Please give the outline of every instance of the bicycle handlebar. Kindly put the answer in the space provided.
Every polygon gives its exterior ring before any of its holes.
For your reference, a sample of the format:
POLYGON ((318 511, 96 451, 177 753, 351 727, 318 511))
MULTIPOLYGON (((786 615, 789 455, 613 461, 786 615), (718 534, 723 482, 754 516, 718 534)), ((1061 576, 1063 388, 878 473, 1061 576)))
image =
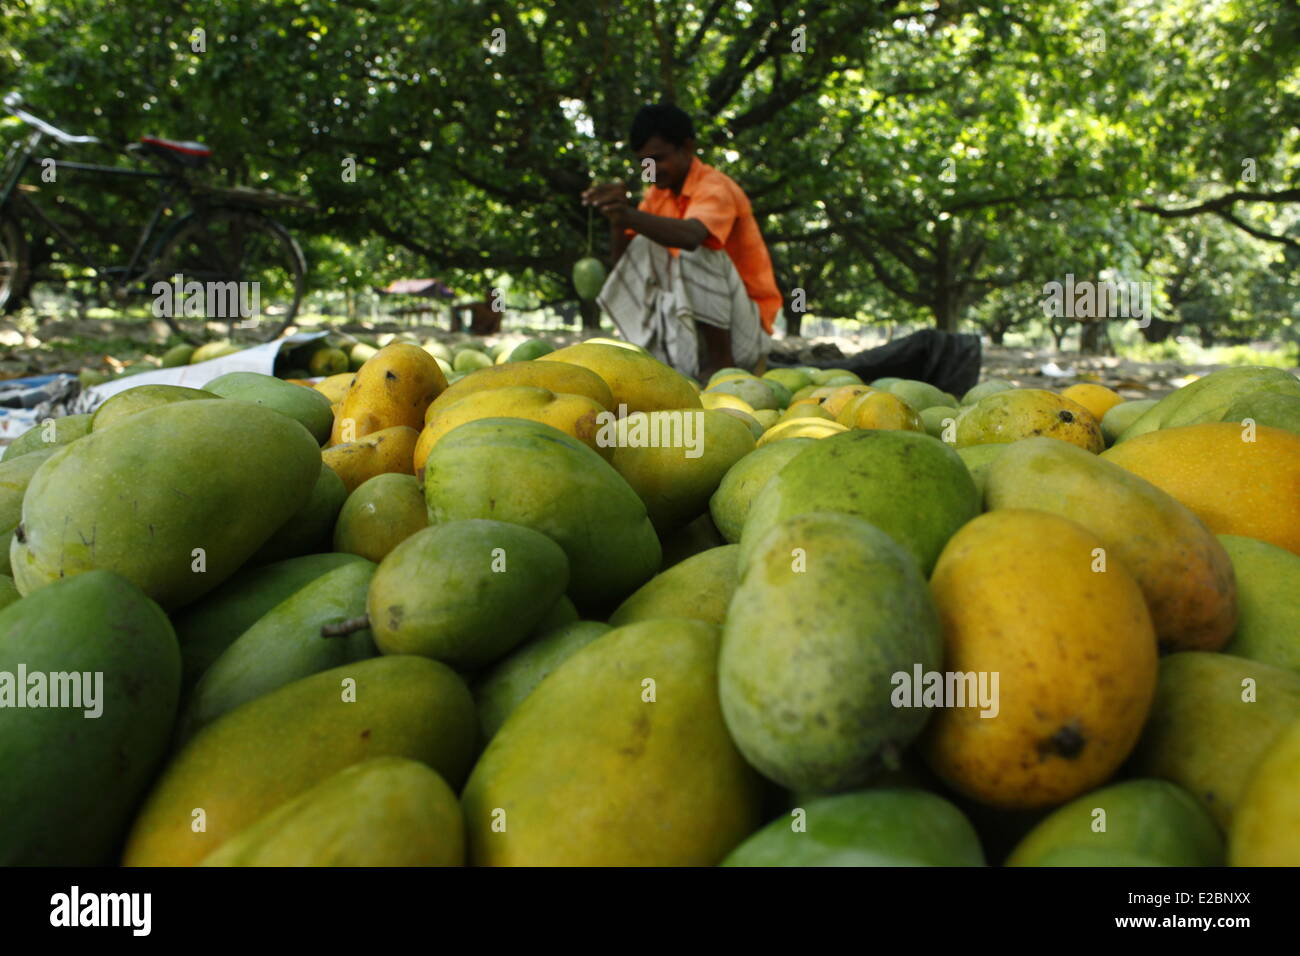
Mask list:
POLYGON ((3 98, 3 108, 7 112, 46 135, 50 136, 65 144, 101 143, 98 137, 86 135, 80 136, 67 133, 29 113, 21 108, 22 96, 16 92, 10 92, 3 98))

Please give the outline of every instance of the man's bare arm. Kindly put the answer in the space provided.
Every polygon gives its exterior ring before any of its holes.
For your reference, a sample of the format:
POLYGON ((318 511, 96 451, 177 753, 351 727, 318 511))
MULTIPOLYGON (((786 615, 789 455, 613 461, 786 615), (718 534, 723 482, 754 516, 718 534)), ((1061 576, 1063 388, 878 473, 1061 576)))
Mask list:
POLYGON ((708 228, 697 219, 682 220, 669 217, 662 217, 626 207, 626 211, 621 217, 620 228, 630 228, 639 234, 664 246, 689 250, 695 250, 709 238, 708 228))

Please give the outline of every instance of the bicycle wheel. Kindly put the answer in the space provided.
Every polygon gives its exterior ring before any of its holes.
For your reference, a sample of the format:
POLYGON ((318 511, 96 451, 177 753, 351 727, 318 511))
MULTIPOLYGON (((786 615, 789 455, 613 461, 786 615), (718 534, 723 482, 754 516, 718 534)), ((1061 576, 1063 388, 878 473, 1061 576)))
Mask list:
POLYGON ((151 269, 148 284, 151 290, 158 281, 168 282, 171 290, 155 297, 155 310, 177 334, 187 338, 206 338, 214 332, 237 343, 268 342, 282 335, 294 319, 304 291, 306 266, 302 251, 282 225, 254 211, 239 209, 219 209, 185 219, 165 241, 151 269))
POLYGON ((9 216, 0 216, 0 315, 15 311, 21 304, 26 294, 30 278, 28 248, 25 238, 17 223, 9 216))

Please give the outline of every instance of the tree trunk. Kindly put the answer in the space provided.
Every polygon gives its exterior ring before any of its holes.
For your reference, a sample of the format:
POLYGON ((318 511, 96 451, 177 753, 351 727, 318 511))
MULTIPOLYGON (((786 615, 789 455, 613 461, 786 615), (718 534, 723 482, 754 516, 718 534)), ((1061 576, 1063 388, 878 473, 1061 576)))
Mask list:
POLYGON ((789 336, 800 337, 804 313, 800 312, 784 311, 783 314, 785 319, 786 333, 789 336))
POLYGON ((600 326, 600 314, 599 309, 595 301, 580 300, 580 309, 582 320, 582 328, 589 330, 598 330, 600 326))
POLYGON ((955 301, 950 296, 943 296, 931 305, 936 318, 936 327, 941 331, 953 333, 957 332, 958 314, 955 301))
POLYGON ((995 327, 989 331, 991 344, 995 346, 1002 346, 1006 329, 999 327, 995 327))
POLYGON ((1140 330, 1143 336, 1148 342, 1157 344, 1167 340, 1179 324, 1160 319, 1152 318, 1147 326, 1140 330))
POLYGON ((1107 332, 1107 322, 1101 320, 1082 322, 1080 336, 1080 350, 1081 354, 1096 355, 1108 354, 1110 350, 1110 344, 1107 332))

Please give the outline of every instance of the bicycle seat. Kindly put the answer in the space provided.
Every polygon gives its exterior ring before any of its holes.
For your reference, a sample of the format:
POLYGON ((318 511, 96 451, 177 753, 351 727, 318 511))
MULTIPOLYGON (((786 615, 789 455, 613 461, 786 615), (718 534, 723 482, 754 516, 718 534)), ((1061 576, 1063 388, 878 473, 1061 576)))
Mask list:
POLYGON ((199 168, 205 165, 212 151, 201 143, 190 141, 176 141, 150 136, 142 136, 140 141, 151 154, 189 168, 199 168))

